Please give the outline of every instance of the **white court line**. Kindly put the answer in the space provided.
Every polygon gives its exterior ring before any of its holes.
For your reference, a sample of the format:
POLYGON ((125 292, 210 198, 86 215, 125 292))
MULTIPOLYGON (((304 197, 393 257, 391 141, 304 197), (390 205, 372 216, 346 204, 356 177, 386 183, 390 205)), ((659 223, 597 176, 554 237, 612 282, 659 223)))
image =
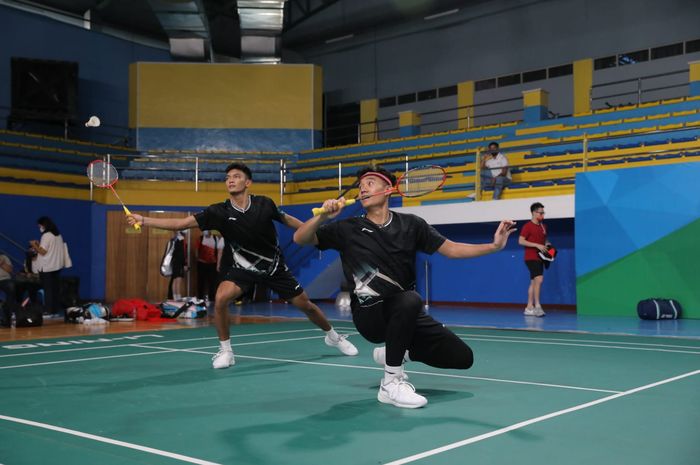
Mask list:
MULTIPOLYGON (((22 356, 44 354, 50 354, 79 351, 96 350, 114 348, 130 347, 135 344, 119 344, 104 346, 98 346, 82 347, 67 349, 49 350, 37 352, 28 352, 0 355, 0 358, 4 358, 22 356)), ((242 337, 284 334, 301 332, 318 331, 322 331, 317 328, 308 328, 310 329, 295 330, 242 334, 233 334, 230 339, 236 340, 242 337)), ((216 336, 193 338, 185 339, 163 340, 148 342, 139 342, 138 345, 156 344, 180 342, 187 342, 216 339, 216 336)), ((90 339, 84 339, 74 338, 72 339, 65 339, 55 342, 61 342, 74 340, 83 341, 90 341, 90 339)), ((354 328, 334 328, 343 331, 354 331, 354 328)), ((23 342, 30 344, 38 343, 35 340, 23 342)), ((113 336, 103 335, 100 337, 124 337, 122 336, 113 336)), ((23 341, 13 341, 17 344, 21 344, 23 341)), ((89 344, 95 344, 92 342, 86 342, 89 344)))
POLYGON ((659 347, 680 348, 700 350, 700 345, 693 346, 689 346, 669 344, 644 343, 638 342, 609 341, 601 340, 566 338, 543 338, 533 337, 511 336, 504 336, 484 334, 456 334, 461 337, 479 337, 501 339, 514 339, 521 340, 542 341, 540 340, 549 341, 578 342, 589 342, 603 344, 610 344, 629 345, 640 346, 659 347))
POLYGON ((700 374, 700 370, 695 370, 684 374, 632 389, 596 400, 534 418, 511 425, 494 431, 469 438, 427 451, 400 459, 386 463, 385 465, 400 465, 416 461, 471 444, 478 442, 516 430, 537 423, 580 410, 584 409, 639 392, 695 375, 700 374))
POLYGON ((502 343, 524 344, 547 345, 568 346, 577 347, 596 348, 613 349, 626 350, 649 351, 654 352, 677 353, 696 355, 700 355, 700 348, 695 348, 699 351, 674 350, 657 348, 637 347, 616 346, 612 345, 588 344, 565 343, 561 342, 549 342, 534 340, 527 341, 523 340, 490 339, 475 337, 466 338, 465 336, 460 338, 469 341, 493 342, 502 343))
MULTIPOLYGON (((548 387, 564 389, 587 391, 609 393, 619 393, 620 391, 581 387, 577 386, 533 382, 492 378, 429 372, 406 370, 406 373, 440 377, 444 377, 460 379, 465 379, 513 384, 530 385, 541 387, 548 387)), ((235 357, 239 358, 300 364, 322 366, 383 371, 384 367, 374 366, 351 365, 323 362, 304 361, 269 357, 251 356, 235 354, 235 357)), ((185 349, 179 349, 149 346, 149 348, 158 349, 168 352, 186 352, 209 355, 214 355, 215 353, 202 351, 212 347, 208 347, 185 349)))
POLYGON ((128 448, 185 462, 201 465, 220 465, 220 464, 179 454, 139 445, 79 431, 39 422, 4 415, 0 415, 0 420, 12 422, 72 435, 117 446, 128 448))
MULTIPOLYGON (((162 349, 159 351, 154 351, 143 353, 127 354, 106 356, 64 360, 45 362, 38 362, 19 365, 4 366, 0 366, 0 370, 38 366, 71 363, 109 359, 130 357, 165 353, 161 350, 168 350, 175 352, 180 351, 186 352, 188 350, 180 349, 169 349, 158 347, 147 346, 148 343, 131 344, 118 347, 136 347, 143 348, 162 349)), ((259 341, 236 344, 236 347, 246 345, 252 345, 274 343, 322 338, 326 335, 319 336, 312 336, 306 337, 264 341, 259 341)), ((212 346, 207 346, 206 349, 213 348, 212 346)), ((165 343, 168 341, 159 341, 165 343)))

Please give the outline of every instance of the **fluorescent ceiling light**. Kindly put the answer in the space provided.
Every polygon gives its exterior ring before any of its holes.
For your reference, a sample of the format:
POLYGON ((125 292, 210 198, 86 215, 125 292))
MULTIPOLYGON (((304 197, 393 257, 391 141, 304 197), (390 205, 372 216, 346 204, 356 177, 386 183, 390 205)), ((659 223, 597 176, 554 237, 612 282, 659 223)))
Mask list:
POLYGON ((431 20, 446 16, 451 15, 458 12, 460 10, 457 8, 455 9, 454 9, 442 12, 427 16, 424 17, 424 20, 428 21, 431 20))
POLYGON ((325 43, 328 44, 329 44, 345 40, 354 37, 354 34, 349 34, 347 35, 330 39, 326 40, 325 43))

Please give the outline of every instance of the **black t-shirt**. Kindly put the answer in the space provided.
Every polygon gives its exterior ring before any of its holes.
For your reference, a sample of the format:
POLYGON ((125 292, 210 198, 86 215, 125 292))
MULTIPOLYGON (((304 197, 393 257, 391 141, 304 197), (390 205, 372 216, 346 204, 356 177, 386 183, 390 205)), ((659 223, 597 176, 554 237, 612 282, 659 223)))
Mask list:
POLYGON ((339 250, 345 276, 349 283, 354 283, 354 293, 363 307, 373 305, 398 292, 415 289, 415 258, 418 251, 432 254, 447 240, 424 220, 414 215, 391 212, 391 217, 387 224, 380 227, 364 217, 350 218, 321 226, 316 233, 319 242, 317 247, 322 250, 333 249, 339 250))
POLYGON ((222 258, 222 266, 231 266, 258 274, 273 275, 277 270, 286 268, 279 245, 277 233, 272 220, 282 223, 284 212, 279 210, 272 199, 264 196, 250 195, 249 205, 244 210, 234 206, 228 199, 224 202, 212 205, 194 216, 201 230, 218 230, 222 235, 225 241, 226 249, 222 258))

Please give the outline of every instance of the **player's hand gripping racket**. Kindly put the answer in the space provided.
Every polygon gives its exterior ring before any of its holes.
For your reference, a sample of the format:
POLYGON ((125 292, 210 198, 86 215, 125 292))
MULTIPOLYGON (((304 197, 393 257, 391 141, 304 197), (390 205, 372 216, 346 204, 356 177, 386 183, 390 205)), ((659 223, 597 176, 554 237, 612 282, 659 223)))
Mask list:
MULTIPOLYGON (((395 186, 384 191, 379 192, 356 199, 347 199, 344 206, 352 205, 357 201, 377 195, 386 195, 396 192, 405 197, 419 197, 434 192, 443 186, 447 178, 446 172, 442 167, 434 165, 427 165, 409 170, 398 178, 395 186)), ((321 207, 312 209, 313 215, 316 216, 327 212, 321 207)))
MULTIPOLYGON (((114 189, 113 186, 118 180, 118 173, 116 169, 112 164, 99 160, 95 160, 87 166, 87 175, 91 183, 97 187, 104 188, 108 188, 113 192, 114 196, 118 199, 122 206, 126 215, 131 215, 131 213, 114 189)), ((140 230, 140 224, 134 224, 135 230, 140 230)))

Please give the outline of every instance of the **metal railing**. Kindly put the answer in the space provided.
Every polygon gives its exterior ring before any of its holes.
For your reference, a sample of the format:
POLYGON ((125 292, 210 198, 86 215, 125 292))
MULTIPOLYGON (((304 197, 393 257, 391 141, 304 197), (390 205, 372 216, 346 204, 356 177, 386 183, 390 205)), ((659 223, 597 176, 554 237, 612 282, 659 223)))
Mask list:
MULTIPOLYGON (((624 105, 639 105, 644 102, 644 97, 652 93, 665 90, 687 88, 688 84, 688 69, 643 76, 635 78, 625 79, 596 84, 591 87, 589 95, 590 109, 594 109, 594 102, 599 101, 605 101, 605 106, 600 108, 613 108, 624 105), (667 84, 650 87, 645 87, 646 83, 655 79, 665 78, 665 80, 672 76, 681 76, 685 76, 684 82, 676 84, 667 84), (594 95, 598 89, 608 89, 619 85, 623 90, 603 95, 594 95), (609 101, 611 99, 617 99, 620 97, 632 97, 632 101, 612 105, 609 101)), ((665 97, 668 98, 684 97, 688 95, 687 91, 665 97)), ((649 100, 656 100, 655 97, 649 100)))

